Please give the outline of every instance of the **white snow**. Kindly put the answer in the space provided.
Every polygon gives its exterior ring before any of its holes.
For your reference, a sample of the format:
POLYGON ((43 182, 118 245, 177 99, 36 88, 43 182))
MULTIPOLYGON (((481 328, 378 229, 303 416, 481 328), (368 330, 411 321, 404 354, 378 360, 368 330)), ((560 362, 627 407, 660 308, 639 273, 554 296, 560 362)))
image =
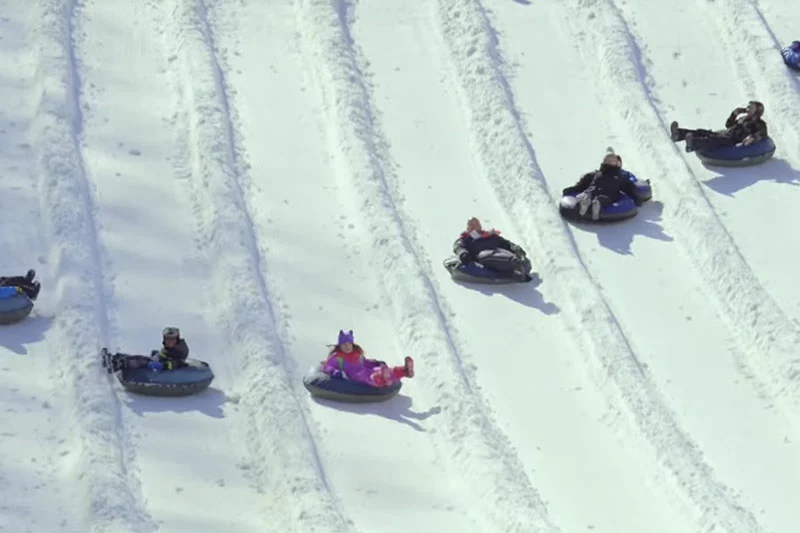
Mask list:
POLYGON ((800 14, 789 0, 567 0, 546 2, 531 0, 171 0, 136 2, 97 0, 0 0, 0 275, 19 275, 34 267, 44 288, 29 319, 0 329, 0 531, 17 533, 356 532, 626 533, 655 532, 795 533, 799 522, 800 292, 797 283, 800 165, 800 77, 783 66, 778 49, 798 38, 800 14), (357 405, 317 402, 303 389, 302 376, 325 356, 339 329, 352 329, 368 355, 395 364, 413 355, 418 374, 388 403, 357 405), (216 375, 210 389, 192 398, 154 398, 129 394, 99 366, 98 349, 149 354, 166 325, 180 326, 195 357, 209 362, 216 375), (626 168, 653 183, 654 197, 632 221, 592 227, 564 224, 555 208, 562 189, 598 164, 608 145, 621 154, 626 168), (773 161, 746 169, 707 168, 668 137, 668 124, 719 129, 731 108, 760 99, 778 149, 773 161), (499 288, 455 284, 441 264, 471 215, 525 247, 542 282, 499 288))

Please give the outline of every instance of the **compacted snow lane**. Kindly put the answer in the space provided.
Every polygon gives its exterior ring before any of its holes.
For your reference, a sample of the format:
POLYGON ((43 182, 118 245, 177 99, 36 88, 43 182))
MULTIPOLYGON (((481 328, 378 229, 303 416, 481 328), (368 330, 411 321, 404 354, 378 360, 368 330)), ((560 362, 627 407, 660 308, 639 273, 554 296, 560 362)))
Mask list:
POLYGON ((499 287, 456 284, 440 263, 451 254, 452 245, 470 216, 478 216, 488 228, 496 225, 506 237, 525 246, 536 257, 527 236, 514 234, 515 222, 497 201, 493 189, 487 185, 479 160, 473 155, 469 116, 445 45, 437 31, 434 6, 394 2, 363 2, 355 12, 352 35, 362 54, 381 125, 386 134, 394 166, 391 175, 404 212, 415 228, 415 242, 433 270, 440 297, 452 311, 451 321, 462 342, 476 380, 534 484, 548 504, 549 515, 565 532, 591 527, 602 529, 652 527, 653 522, 664 524, 666 532, 677 523, 668 517, 678 514, 669 494, 657 485, 650 456, 636 456, 637 440, 625 436, 631 429, 610 424, 609 413, 620 408, 610 404, 576 361, 581 360, 580 347, 566 326, 550 278, 537 288, 537 283, 499 287), (599 491, 597 483, 603 483, 607 490, 599 491), (385 48, 387 40, 397 45, 385 48))
POLYGON ((94 190, 100 237, 107 255, 107 270, 113 274, 110 290, 110 350, 144 354, 161 347, 161 328, 177 325, 190 347, 190 357, 208 361, 218 374, 210 389, 196 396, 181 398, 151 398, 124 392, 113 377, 114 389, 123 403, 123 419, 136 445, 137 474, 154 520, 170 531, 196 531, 199 524, 211 529, 245 531, 256 530, 264 517, 259 515, 260 498, 240 466, 246 451, 235 430, 241 417, 224 403, 232 382, 226 372, 225 344, 220 341, 220 332, 207 311, 220 300, 208 273, 209 267, 197 246, 197 221, 180 175, 174 173, 175 131, 170 121, 175 110, 175 97, 169 89, 168 66, 162 41, 156 32, 155 13, 144 6, 132 4, 126 8, 94 0, 81 8, 76 56, 81 69, 85 165, 94 190))

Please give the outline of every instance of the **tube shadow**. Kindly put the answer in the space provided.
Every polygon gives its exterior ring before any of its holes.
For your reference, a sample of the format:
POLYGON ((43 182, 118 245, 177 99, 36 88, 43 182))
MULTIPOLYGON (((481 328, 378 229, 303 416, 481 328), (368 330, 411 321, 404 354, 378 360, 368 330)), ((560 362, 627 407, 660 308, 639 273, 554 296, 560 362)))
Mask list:
POLYGON ((761 182, 770 181, 776 183, 794 186, 800 185, 800 171, 794 169, 786 160, 773 158, 760 165, 749 167, 706 167, 721 174, 703 182, 707 186, 716 192, 728 196, 733 197, 737 192, 761 182))
POLYGON ((632 244, 634 238, 638 235, 668 242, 674 241, 673 237, 667 234, 659 223, 664 209, 664 203, 657 201, 650 201, 641 206, 638 213, 635 217, 617 222, 608 224, 586 223, 570 221, 570 225, 588 233, 595 233, 599 244, 617 253, 625 255, 633 255, 632 244))
POLYGON ((354 414, 379 416, 400 422, 418 431, 425 432, 426 430, 415 421, 423 421, 430 417, 441 412, 441 407, 437 406, 429 409, 425 412, 420 413, 411 410, 412 398, 399 394, 392 399, 377 403, 351 403, 339 402, 313 397, 312 400, 319 405, 354 414))
POLYGON ((23 355, 28 354, 26 345, 35 343, 43 340, 45 332, 50 328, 53 318, 34 314, 22 321, 14 324, 3 325, 0 331, 0 345, 18 354, 23 355))
POLYGON ((547 315, 552 315, 557 314, 560 310, 557 305, 551 302, 546 302, 542 293, 535 288, 540 285, 542 281, 537 275, 533 275, 533 280, 527 283, 511 284, 487 284, 471 283, 454 280, 455 283, 467 289, 475 291, 490 297, 498 294, 518 303, 531 308, 536 309, 547 315))
POLYGON ((213 418, 224 418, 223 405, 226 401, 226 394, 219 389, 211 387, 195 395, 180 397, 163 397, 149 396, 127 392, 123 401, 126 406, 139 416, 143 416, 147 413, 166 412, 183 413, 197 411, 213 418))

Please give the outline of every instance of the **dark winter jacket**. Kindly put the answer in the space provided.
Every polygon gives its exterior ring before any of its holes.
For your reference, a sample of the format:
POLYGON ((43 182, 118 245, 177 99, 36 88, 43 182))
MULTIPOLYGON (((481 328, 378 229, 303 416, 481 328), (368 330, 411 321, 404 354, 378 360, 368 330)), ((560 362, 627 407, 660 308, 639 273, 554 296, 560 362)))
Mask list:
POLYGON ((565 188, 562 192, 564 196, 575 196, 585 191, 591 187, 592 196, 604 195, 611 199, 612 203, 620 198, 620 193, 624 193, 638 203, 635 184, 629 179, 629 173, 616 166, 603 164, 600 169, 586 174, 573 186, 565 188))
POLYGON ((724 137, 728 137, 737 143, 741 142, 749 136, 753 135, 753 143, 765 139, 768 135, 768 131, 766 123, 759 117, 753 117, 747 116, 742 118, 737 121, 737 110, 734 110, 729 116, 725 124, 726 129, 724 133, 724 137))
POLYGON ((181 338, 174 347, 167 348, 166 346, 162 346, 162 348, 158 354, 161 361, 169 368, 184 366, 189 354, 189 349, 185 340, 181 338))
POLYGON ((499 248, 508 250, 514 253, 518 253, 522 250, 515 244, 501 236, 498 231, 482 231, 477 238, 476 238, 468 232, 463 232, 458 239, 454 242, 453 251, 460 259, 475 260, 480 252, 499 248))

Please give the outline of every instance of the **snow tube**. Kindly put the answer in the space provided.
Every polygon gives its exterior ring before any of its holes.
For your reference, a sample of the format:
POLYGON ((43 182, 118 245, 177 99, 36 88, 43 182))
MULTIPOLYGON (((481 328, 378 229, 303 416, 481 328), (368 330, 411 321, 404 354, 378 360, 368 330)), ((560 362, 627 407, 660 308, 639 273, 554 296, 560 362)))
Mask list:
MULTIPOLYGON (((191 359, 186 360, 187 366, 172 370, 163 370, 157 371, 145 366, 138 368, 125 368, 116 372, 118 380, 125 389, 131 392, 144 395, 166 397, 176 397, 196 394, 209 387, 215 377, 207 362, 191 359)), ((104 362, 108 356, 105 347, 102 351, 104 362)), ((132 356, 148 359, 144 356, 132 356)))
POLYGON ((634 183, 636 191, 635 195, 638 200, 642 203, 649 201, 652 197, 652 188, 649 180, 639 180, 634 174, 627 171, 622 172, 628 175, 628 179, 634 183))
MULTIPOLYGON (((454 280, 469 283, 498 284, 502 284, 523 283, 531 280, 530 279, 523 281, 513 272, 502 272, 488 268, 479 263, 475 262, 464 264, 456 257, 452 257, 445 260, 443 264, 454 280)), ((486 254, 502 253, 512 255, 512 253, 505 250, 488 250, 480 253, 479 258, 486 254)), ((526 258, 524 262, 525 272, 530 276, 532 267, 529 259, 526 258)))
POLYGON ((313 397, 349 403, 369 403, 389 400, 398 394, 402 386, 400 379, 388 387, 375 387, 364 383, 343 378, 338 378, 325 374, 322 370, 322 363, 310 370, 303 380, 303 384, 313 397))
MULTIPOLYGON (((627 195, 622 193, 620 199, 609 206, 602 209, 597 222, 611 222, 624 220, 632 217, 638 214, 638 207, 635 201, 627 195)), ((580 216, 577 204, 577 198, 572 195, 565 195, 561 200, 559 208, 561 216, 569 220, 593 222, 590 210, 584 216, 580 216)), ((640 180, 633 173, 623 170, 623 175, 626 175, 628 179, 634 183, 636 200, 642 203, 646 202, 652 199, 652 188, 649 180, 640 180)))
POLYGON ((710 165, 733 167, 739 167, 755 165, 765 162, 773 156, 776 150, 776 146, 773 140, 769 137, 762 140, 746 146, 728 146, 712 150, 696 152, 699 159, 704 163, 710 165))
POLYGON ((15 323, 27 318, 30 314, 34 306, 33 302, 24 294, 17 294, 15 287, 0 287, 0 325, 5 325, 15 323))
POLYGON ((612 222, 619 221, 631 218, 638 214, 638 208, 633 199, 623 193, 619 200, 601 210, 597 221, 592 221, 591 208, 582 217, 579 213, 578 201, 576 197, 571 195, 564 196, 561 200, 559 207, 561 216, 569 220, 596 222, 612 222))

